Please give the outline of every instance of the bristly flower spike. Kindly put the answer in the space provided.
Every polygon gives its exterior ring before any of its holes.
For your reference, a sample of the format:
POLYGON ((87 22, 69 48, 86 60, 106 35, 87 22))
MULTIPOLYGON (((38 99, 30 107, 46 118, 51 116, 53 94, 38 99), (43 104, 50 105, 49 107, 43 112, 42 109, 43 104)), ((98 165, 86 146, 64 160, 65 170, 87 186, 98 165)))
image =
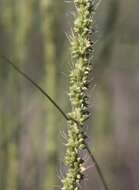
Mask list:
POLYGON ((84 164, 85 160, 80 156, 80 152, 86 148, 86 144, 85 141, 87 137, 81 128, 82 128, 85 122, 89 117, 90 114, 88 110, 88 98, 87 94, 89 86, 88 78, 90 73, 92 69, 92 62, 91 58, 93 53, 93 45, 94 43, 92 39, 93 35, 93 27, 94 19, 93 21, 94 5, 93 0, 74 0, 75 7, 77 12, 71 36, 72 36, 71 43, 71 51, 72 61, 74 66, 70 73, 69 77, 70 83, 69 92, 68 94, 70 99, 72 110, 68 115, 76 121, 77 121, 79 125, 71 120, 68 121, 68 140, 66 146, 67 148, 65 158, 65 163, 68 168, 67 176, 62 180, 63 185, 62 190, 79 190, 80 185, 81 181, 84 177, 84 170, 85 172, 84 164))

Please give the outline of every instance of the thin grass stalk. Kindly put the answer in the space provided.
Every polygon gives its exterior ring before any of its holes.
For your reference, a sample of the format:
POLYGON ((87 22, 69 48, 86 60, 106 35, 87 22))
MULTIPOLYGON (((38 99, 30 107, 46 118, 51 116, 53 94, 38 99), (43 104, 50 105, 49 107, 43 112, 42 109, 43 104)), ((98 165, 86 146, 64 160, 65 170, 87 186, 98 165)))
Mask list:
MULTIPOLYGON (((17 72, 31 83, 33 83, 31 84, 45 96, 43 97, 46 97, 53 105, 61 114, 68 122, 72 122, 76 124, 81 133, 82 133, 82 129, 80 125, 76 120, 71 117, 66 115, 65 113, 57 103, 50 97, 46 91, 45 91, 33 80, 25 73, 18 68, 12 61, 3 55, 0 55, 0 58, 12 66, 17 72)), ((90 149, 87 143, 85 142, 84 142, 86 149, 92 160, 95 165, 96 168, 100 178, 104 186, 104 189, 107 190, 109 189, 104 177, 98 163, 90 149)), ((11 136, 10 141, 12 140, 13 136, 11 136)), ((82 169, 85 170, 85 168, 82 169)))

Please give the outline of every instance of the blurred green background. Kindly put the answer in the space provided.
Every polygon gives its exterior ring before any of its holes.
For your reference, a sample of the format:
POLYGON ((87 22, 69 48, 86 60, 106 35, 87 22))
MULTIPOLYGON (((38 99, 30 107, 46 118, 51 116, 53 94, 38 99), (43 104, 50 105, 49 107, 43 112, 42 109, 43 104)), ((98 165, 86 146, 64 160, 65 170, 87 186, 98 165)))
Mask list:
MULTIPOLYGON (((138 22, 139 18, 139 0, 102 0, 96 14, 96 44, 94 64, 94 71, 91 77, 92 82, 92 86, 90 90, 90 109, 92 113, 91 117, 86 126, 89 137, 88 141, 102 169, 111 190, 139 190, 139 92, 139 26, 138 22)), ((27 81, 14 71, 12 67, 0 59, 0 190, 49 190, 60 189, 60 180, 65 174, 65 169, 63 160, 65 149, 64 145, 67 127, 66 122, 50 103, 27 81)), ((70 109, 70 104, 67 96, 68 86, 68 75, 71 68, 71 60, 69 50, 69 43, 67 37, 71 32, 72 23, 74 16, 73 2, 61 0, 0 0, 0 53, 4 54, 12 60, 33 79, 47 91, 67 113, 70 109)), ((82 189, 91 190, 93 189, 102 190, 102 185, 94 168, 86 155, 89 168, 86 172, 86 178, 82 184, 82 189)))

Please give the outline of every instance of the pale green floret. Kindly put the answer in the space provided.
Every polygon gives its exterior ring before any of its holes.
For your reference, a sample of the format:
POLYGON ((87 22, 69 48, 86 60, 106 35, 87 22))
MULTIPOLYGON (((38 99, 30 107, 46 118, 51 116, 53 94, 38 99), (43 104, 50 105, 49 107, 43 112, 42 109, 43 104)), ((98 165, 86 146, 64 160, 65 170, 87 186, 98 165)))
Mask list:
POLYGON ((65 158, 65 163, 68 168, 67 176, 62 180, 63 186, 62 190, 79 190, 81 180, 83 179, 85 170, 84 165, 84 160, 80 156, 81 151, 86 148, 86 142, 85 144, 86 137, 85 133, 81 129, 84 124, 85 120, 89 117, 87 92, 88 90, 89 84, 88 80, 89 74, 92 69, 91 59, 93 51, 92 30, 93 23, 94 1, 92 0, 74 0, 76 7, 77 13, 77 17, 74 22, 74 26, 73 28, 74 34, 71 43, 71 53, 74 65, 74 68, 69 75, 70 79, 70 86, 68 95, 69 95, 70 100, 72 108, 72 112, 68 113, 69 118, 73 118, 67 122, 69 127, 68 132, 68 139, 66 145, 67 148, 65 158), (76 124, 79 123, 80 127, 76 124), (73 121, 74 119, 77 123, 73 121))

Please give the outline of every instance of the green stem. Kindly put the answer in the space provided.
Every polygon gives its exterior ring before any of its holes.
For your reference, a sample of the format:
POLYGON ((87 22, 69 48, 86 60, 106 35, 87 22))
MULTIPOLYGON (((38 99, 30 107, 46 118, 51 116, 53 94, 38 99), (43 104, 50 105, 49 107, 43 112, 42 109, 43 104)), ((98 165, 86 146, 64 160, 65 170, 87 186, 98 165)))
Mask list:
MULTIPOLYGON (((4 55, 0 55, 0 56, 3 60, 9 64, 20 74, 30 82, 50 101, 62 115, 67 121, 71 122, 71 121, 77 125, 80 132, 82 134, 83 130, 82 132, 82 125, 80 125, 80 123, 73 118, 69 116, 66 115, 64 111, 59 107, 61 106, 58 106, 56 102, 48 95, 46 91, 45 91, 34 81, 25 73, 18 68, 14 63, 5 56, 4 55)), ((108 186, 104 177, 98 163, 90 149, 87 143, 85 142, 84 141, 85 147, 89 155, 92 160, 93 164, 94 163, 99 176, 103 184, 105 190, 109 190, 108 186)), ((11 139, 13 136, 15 135, 11 135, 11 139)))
POLYGON ((25 73, 18 68, 12 61, 5 56, 4 55, 0 55, 1 58, 8 63, 20 74, 24 77, 30 82, 44 95, 57 109, 63 116, 67 121, 69 119, 62 109, 58 106, 56 102, 50 97, 46 91, 45 91, 34 81, 25 73))
POLYGON ((86 143, 86 149, 88 153, 89 154, 91 159, 92 159, 92 161, 94 164, 98 174, 101 180, 105 190, 109 190, 109 188, 103 174, 99 165, 93 154, 90 149, 88 145, 86 143))

